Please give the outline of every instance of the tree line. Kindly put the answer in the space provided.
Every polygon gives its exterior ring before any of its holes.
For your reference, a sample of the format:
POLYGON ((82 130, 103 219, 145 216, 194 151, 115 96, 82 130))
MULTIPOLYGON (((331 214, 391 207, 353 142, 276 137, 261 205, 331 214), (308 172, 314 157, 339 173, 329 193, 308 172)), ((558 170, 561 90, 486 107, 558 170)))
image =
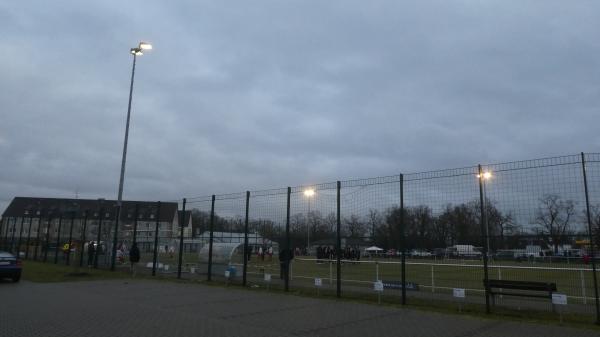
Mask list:
MULTIPOLYGON (((584 210, 578 211, 574 202, 553 194, 548 194, 539 199, 537 207, 533 212, 533 218, 528 220, 526 224, 518 224, 515 216, 511 211, 501 211, 493 200, 486 199, 484 205, 487 218, 488 232, 491 250, 522 248, 525 241, 534 239, 557 253, 561 244, 572 243, 572 238, 578 236, 583 237, 587 232, 585 214, 584 210)), ((480 247, 484 245, 484 239, 481 232, 481 209, 479 200, 456 204, 447 204, 436 215, 428 205, 405 207, 404 212, 405 241, 407 249, 426 249, 443 248, 457 244, 469 244, 480 247)), ((352 214, 341 218, 341 235, 351 244, 375 245, 385 249, 397 249, 401 247, 402 238, 400 224, 401 209, 395 206, 382 210, 372 208, 364 215, 352 214)), ((322 214, 318 209, 305 213, 295 213, 290 216, 290 240, 293 247, 305 247, 309 236, 311 244, 333 245, 336 237, 337 219, 335 213, 322 214)), ((281 224, 268 219, 249 219, 249 232, 255 233, 281 244, 285 242, 285 223, 281 224)), ((214 231, 225 232, 243 232, 245 223, 243 217, 228 218, 215 214, 214 231)), ((195 236, 209 230, 210 214, 193 208, 192 213, 193 232, 195 236)), ((600 204, 591 208, 591 216, 594 241, 600 246, 600 204)))

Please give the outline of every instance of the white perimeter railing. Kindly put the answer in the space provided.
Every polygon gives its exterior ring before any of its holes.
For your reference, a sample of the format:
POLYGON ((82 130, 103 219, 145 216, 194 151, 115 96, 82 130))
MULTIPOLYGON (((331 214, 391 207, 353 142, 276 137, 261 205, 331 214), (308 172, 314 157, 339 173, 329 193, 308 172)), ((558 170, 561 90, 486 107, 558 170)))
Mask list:
MULTIPOLYGON (((595 297, 589 297, 586 293, 585 272, 592 272, 592 269, 587 267, 552 267, 530 266, 498 265, 491 264, 487 266, 490 271, 496 270, 498 279, 502 279, 502 270, 527 270, 545 272, 550 271, 572 273, 578 273, 580 293, 579 295, 569 294, 569 298, 580 299, 585 305, 589 301, 593 301, 595 297)), ((430 284, 419 284, 420 287, 429 288, 434 294, 436 289, 445 290, 452 290, 452 287, 436 286, 435 267, 442 267, 470 268, 483 270, 483 264, 467 263, 446 263, 414 262, 405 262, 406 266, 429 266, 430 270, 430 284)), ((330 286, 335 279, 334 274, 334 267, 338 261, 334 260, 310 258, 295 258, 290 265, 290 281, 294 278, 305 279, 314 279, 316 275, 293 275, 293 266, 296 261, 314 263, 321 262, 329 264, 329 278, 322 278, 329 281, 330 286)), ((345 264, 370 264, 375 266, 373 275, 375 280, 380 280, 379 275, 379 265, 397 265, 399 269, 402 262, 396 261, 378 261, 366 260, 361 261, 349 260, 340 260, 345 264)), ((362 284, 373 284, 373 281, 346 279, 342 278, 343 282, 362 284)), ((466 288, 464 289, 471 292, 484 293, 483 284, 481 288, 466 288)), ((572 290, 578 287, 571 284, 572 290)))

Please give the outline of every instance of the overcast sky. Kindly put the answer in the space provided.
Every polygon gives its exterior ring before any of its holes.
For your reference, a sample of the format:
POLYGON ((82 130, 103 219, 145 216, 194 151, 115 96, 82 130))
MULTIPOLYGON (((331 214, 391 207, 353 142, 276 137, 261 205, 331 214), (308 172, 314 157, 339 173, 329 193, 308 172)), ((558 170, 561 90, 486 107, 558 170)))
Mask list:
POLYGON ((600 146, 600 1, 197 1, 158 2, 152 1, 0 1, 0 209, 15 196, 65 197, 116 198, 125 125, 132 58, 128 50, 142 40, 152 42, 154 49, 137 60, 124 195, 124 199, 161 200, 392 174, 594 151, 600 146))

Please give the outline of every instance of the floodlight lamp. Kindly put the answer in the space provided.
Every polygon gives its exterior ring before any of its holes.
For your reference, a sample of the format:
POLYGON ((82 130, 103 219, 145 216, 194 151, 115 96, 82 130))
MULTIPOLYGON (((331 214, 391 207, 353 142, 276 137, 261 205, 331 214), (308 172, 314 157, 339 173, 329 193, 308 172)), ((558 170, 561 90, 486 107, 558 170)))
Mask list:
POLYGON ((152 49, 152 45, 150 43, 144 42, 140 42, 139 44, 139 48, 143 50, 150 50, 152 49))
POLYGON ((315 193, 314 189, 308 189, 304 191, 304 195, 307 197, 310 197, 314 195, 315 193))

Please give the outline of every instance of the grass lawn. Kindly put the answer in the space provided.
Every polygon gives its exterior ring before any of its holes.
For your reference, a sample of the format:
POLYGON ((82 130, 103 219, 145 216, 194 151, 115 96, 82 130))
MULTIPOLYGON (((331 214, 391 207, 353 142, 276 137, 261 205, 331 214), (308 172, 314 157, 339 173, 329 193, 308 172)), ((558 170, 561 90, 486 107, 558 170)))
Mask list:
POLYGON ((112 272, 105 270, 90 269, 83 267, 78 270, 80 274, 76 274, 76 270, 74 267, 57 264, 37 262, 33 261, 24 261, 23 264, 22 280, 25 280, 35 282, 59 282, 78 281, 93 280, 118 279, 131 278, 128 273, 116 271, 112 272))

